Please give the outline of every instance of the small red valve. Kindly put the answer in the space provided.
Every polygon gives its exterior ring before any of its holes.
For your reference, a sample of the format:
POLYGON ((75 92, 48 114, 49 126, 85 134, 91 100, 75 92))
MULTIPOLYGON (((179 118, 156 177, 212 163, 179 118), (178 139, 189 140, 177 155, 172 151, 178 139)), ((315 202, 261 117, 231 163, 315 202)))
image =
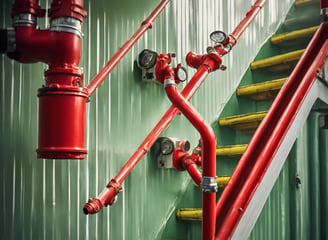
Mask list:
POLYGON ((170 53, 166 54, 159 54, 156 64, 155 71, 156 76, 159 82, 163 84, 165 79, 174 79, 176 84, 177 84, 186 80, 188 75, 186 69, 179 64, 178 64, 176 68, 172 67, 170 64, 172 60, 172 58, 176 56, 175 55, 174 53, 170 53))

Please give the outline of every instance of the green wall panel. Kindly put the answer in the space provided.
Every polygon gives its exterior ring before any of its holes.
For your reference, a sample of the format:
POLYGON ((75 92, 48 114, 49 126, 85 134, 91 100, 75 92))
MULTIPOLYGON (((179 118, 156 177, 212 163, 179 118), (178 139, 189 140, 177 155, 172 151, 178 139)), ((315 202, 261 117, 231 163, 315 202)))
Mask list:
MULTIPOLYGON (((177 58, 174 64, 181 62, 185 65, 184 58, 189 51, 204 53, 210 42, 208 36, 213 30, 222 29, 230 33, 250 8, 250 3, 238 0, 230 1, 207 0, 203 1, 176 0, 171 2, 149 30, 128 53, 94 94, 87 106, 86 127, 86 145, 89 152, 85 160, 45 160, 36 158, 38 114, 37 90, 44 82, 43 71, 48 67, 43 63, 31 64, 20 64, 9 59, 4 54, 0 58, 0 168, 1 174, 0 194, 0 239, 162 239, 166 230, 166 224, 174 214, 175 206, 181 203, 182 194, 190 187, 190 180, 186 173, 177 172, 175 169, 163 170, 157 168, 155 159, 150 152, 143 158, 123 184, 124 189, 113 206, 104 209, 96 215, 86 216, 82 213, 82 207, 89 197, 97 196, 133 153, 170 105, 163 88, 160 84, 142 83, 134 62, 140 52, 146 47, 161 52, 177 52, 177 58)), ((159 2, 147 0, 131 1, 85 1, 85 8, 89 14, 83 25, 82 54, 81 63, 84 73, 84 81, 86 86, 107 61, 134 32, 159 2)), ((292 1, 268 1, 262 12, 255 20, 229 56, 224 57, 224 63, 229 66, 227 71, 213 73, 194 96, 191 101, 208 122, 213 123, 240 81, 250 62, 270 34, 275 31, 285 15, 292 1)), ((198 141, 199 135, 182 115, 177 117, 162 135, 191 140, 193 147, 198 141)), ((12 1, 4 0, 0 2, 0 27, 10 27, 12 23, 10 16, 12 1)), ((198 239, 200 228, 191 223, 188 239, 198 239)), ((38 22, 41 28, 48 26, 49 22, 40 18, 38 22)), ((49 8, 50 2, 42 0, 40 4, 45 8, 49 8)), ((199 193, 193 195, 195 205, 199 203, 199 193)), ((188 72, 191 77, 196 70, 188 68, 188 72)), ((219 171, 230 171, 228 167, 222 166, 219 171)), ((185 83, 178 88, 183 89, 185 83)), ((173 239, 177 234, 170 235, 173 239)), ((187 239, 182 234, 181 239, 187 239)))

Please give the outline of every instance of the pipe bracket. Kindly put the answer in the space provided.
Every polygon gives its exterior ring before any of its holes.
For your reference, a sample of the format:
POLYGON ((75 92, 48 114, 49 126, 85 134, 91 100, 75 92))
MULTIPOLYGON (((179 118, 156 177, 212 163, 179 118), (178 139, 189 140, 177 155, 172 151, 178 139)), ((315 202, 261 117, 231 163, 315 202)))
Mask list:
POLYGON ((218 188, 217 184, 215 180, 215 177, 203 176, 201 182, 200 186, 203 192, 210 193, 217 192, 218 188))

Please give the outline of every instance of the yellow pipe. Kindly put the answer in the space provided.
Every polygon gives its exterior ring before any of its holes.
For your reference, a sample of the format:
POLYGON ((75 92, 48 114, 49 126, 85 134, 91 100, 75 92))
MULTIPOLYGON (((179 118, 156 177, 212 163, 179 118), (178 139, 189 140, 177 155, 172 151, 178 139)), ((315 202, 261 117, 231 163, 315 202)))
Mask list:
POLYGON ((223 118, 219 119, 219 125, 222 126, 228 126, 237 124, 241 124, 251 122, 261 121, 265 116, 267 112, 265 111, 261 111, 263 112, 258 112, 254 113, 246 114, 235 116, 223 118))
POLYGON ((215 178, 215 180, 219 188, 224 188, 227 184, 230 179, 230 176, 219 176, 215 178))
POLYGON ((282 87, 287 78, 280 78, 282 79, 278 79, 262 83, 255 84, 247 86, 244 86, 237 89, 237 95, 240 96, 246 96, 269 91, 278 90, 282 87))
POLYGON ((202 209, 200 208, 180 208, 182 209, 177 209, 176 213, 176 217, 181 220, 197 221, 201 221, 202 219, 202 209))
POLYGON ((309 28, 298 30, 286 33, 279 34, 272 37, 271 38, 271 43, 274 44, 278 44, 285 41, 294 40, 299 38, 303 38, 312 36, 318 28, 318 26, 314 26, 309 28))
POLYGON ((296 0, 295 2, 295 6, 300 6, 306 4, 314 3, 318 3, 320 1, 318 0, 296 0))
POLYGON ((247 144, 243 144, 245 145, 237 145, 221 147, 217 147, 216 150, 216 155, 219 156, 238 156, 243 154, 247 146, 247 144))
POLYGON ((260 60, 255 61, 251 63, 251 70, 256 70, 256 69, 269 67, 294 61, 299 60, 299 59, 302 55, 304 53, 305 49, 300 49, 302 50, 298 50, 283 54, 268 58, 260 60))

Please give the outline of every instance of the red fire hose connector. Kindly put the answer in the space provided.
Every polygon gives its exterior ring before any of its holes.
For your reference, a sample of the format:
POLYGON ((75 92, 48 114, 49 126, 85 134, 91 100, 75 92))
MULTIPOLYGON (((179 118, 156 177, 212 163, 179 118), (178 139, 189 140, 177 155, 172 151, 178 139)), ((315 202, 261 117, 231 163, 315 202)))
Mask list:
POLYGON ((174 79, 176 84, 179 84, 180 82, 186 80, 184 79, 179 79, 177 73, 181 67, 181 64, 178 64, 176 68, 173 68, 170 64, 172 60, 173 57, 175 57, 175 55, 174 53, 171 53, 167 54, 160 54, 158 55, 155 69, 155 73, 157 78, 159 82, 164 83, 164 79, 168 78, 172 78, 174 79))
POLYGON ((86 214, 93 214, 98 212, 103 208, 101 207, 111 205, 116 201, 117 195, 118 193, 122 191, 122 189, 121 184, 114 179, 112 179, 108 184, 106 187, 98 197, 99 198, 90 198, 83 208, 83 212, 86 214))

